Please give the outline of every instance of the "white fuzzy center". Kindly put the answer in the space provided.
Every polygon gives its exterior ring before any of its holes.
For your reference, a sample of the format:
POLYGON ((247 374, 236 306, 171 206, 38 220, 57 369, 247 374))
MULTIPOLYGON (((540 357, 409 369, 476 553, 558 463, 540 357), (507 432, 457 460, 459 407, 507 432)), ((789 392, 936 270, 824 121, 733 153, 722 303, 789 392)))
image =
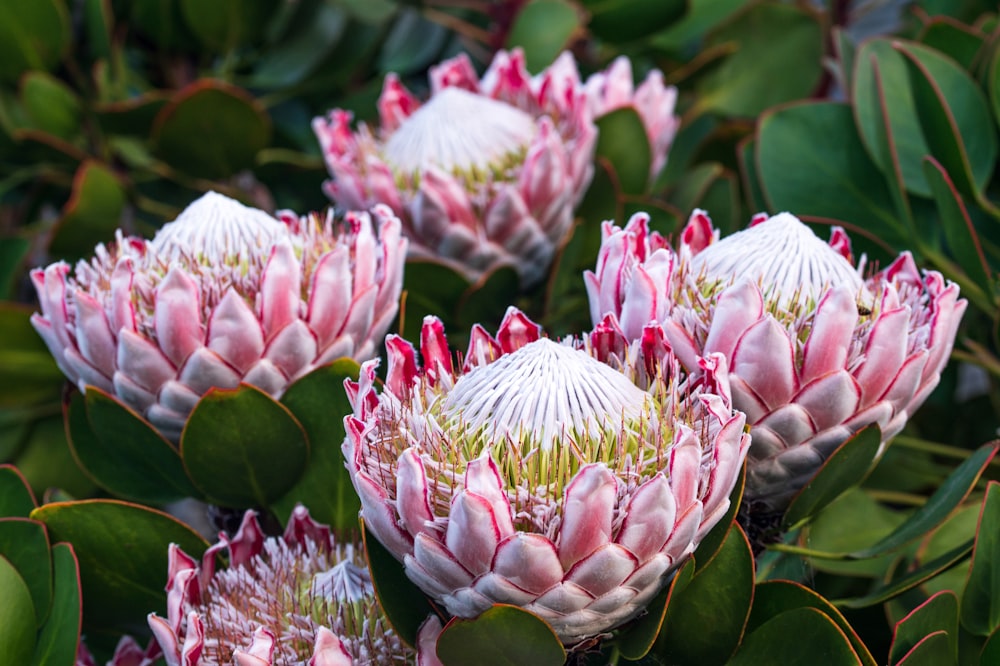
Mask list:
POLYGON ((534 119, 525 112, 504 103, 454 87, 447 87, 432 97, 406 120, 384 145, 384 154, 388 162, 399 171, 415 172, 432 165, 447 171, 487 170, 492 166, 501 164, 510 156, 524 151, 534 136, 536 129, 534 119))

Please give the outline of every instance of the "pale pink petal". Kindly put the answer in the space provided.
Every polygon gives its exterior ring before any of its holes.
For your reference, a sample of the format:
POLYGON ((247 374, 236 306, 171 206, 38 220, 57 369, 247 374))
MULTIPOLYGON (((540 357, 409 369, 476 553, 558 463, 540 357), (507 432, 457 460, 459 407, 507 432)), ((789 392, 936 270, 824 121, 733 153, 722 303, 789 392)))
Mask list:
POLYGON ((611 541, 617 485, 614 475, 602 464, 590 464, 581 468, 566 488, 563 512, 563 519, 558 544, 559 560, 566 569, 595 550, 611 541))
POLYGON ((540 595, 563 579, 564 571, 553 543, 543 535, 521 532, 516 532, 498 545, 493 564, 493 571, 533 595, 540 595))
MULTIPOLYGON (((739 339, 730 357, 732 373, 742 379, 769 408, 773 409, 789 402, 797 389, 794 352, 789 335, 781 325, 771 316, 767 316, 749 327, 739 339)), ((720 324, 717 320, 713 325, 714 330, 720 324)))
POLYGON ((634 554, 639 562, 644 562, 660 550, 673 530, 676 506, 671 488, 664 473, 659 472, 651 479, 642 484, 630 498, 625 510, 625 517, 616 539, 617 543, 634 554))
POLYGON ((399 513, 400 526, 414 536, 428 530, 428 525, 433 523, 434 517, 429 498, 429 492, 426 474, 423 463, 416 449, 410 447, 400 455, 397 462, 396 479, 396 506, 399 513))
POLYGON ((209 321, 207 335, 207 347, 217 354, 240 373, 245 373, 260 357, 264 349, 264 337, 260 322, 245 301, 234 289, 229 289, 214 310, 209 321))
POLYGON ((355 663, 350 654, 339 638, 327 628, 321 626, 316 633, 316 638, 313 650, 313 655, 309 660, 306 666, 351 666, 355 663))
POLYGON ((819 302, 812 328, 804 347, 801 374, 801 382, 805 384, 821 376, 844 368, 846 363, 858 318, 858 306, 854 295, 848 288, 836 288, 828 291, 819 302))
POLYGON ((479 575, 488 571, 501 538, 500 530, 490 504, 487 500, 468 491, 458 493, 454 498, 450 511, 445 542, 447 547, 455 556, 458 562, 473 575, 479 575))
POLYGON ((170 269, 162 283, 157 287, 154 317, 156 338, 160 347, 169 360, 176 366, 182 365, 192 353, 203 345, 204 337, 199 290, 195 281, 182 269, 175 267, 170 269))
POLYGON ((299 263, 288 240, 283 240, 274 247, 262 274, 259 294, 262 325, 267 339, 269 340, 291 323, 298 321, 301 308, 301 271, 299 263))
POLYGON ((908 312, 904 309, 898 309, 893 311, 883 312, 874 324, 864 352, 865 360, 853 374, 862 391, 861 406, 865 408, 881 397, 901 367, 906 355, 908 312))

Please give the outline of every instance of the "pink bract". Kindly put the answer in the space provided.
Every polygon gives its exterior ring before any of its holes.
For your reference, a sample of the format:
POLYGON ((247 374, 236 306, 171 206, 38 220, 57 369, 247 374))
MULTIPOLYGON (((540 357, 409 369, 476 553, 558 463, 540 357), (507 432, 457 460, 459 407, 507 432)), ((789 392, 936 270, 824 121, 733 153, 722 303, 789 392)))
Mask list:
POLYGON ((281 220, 212 192, 195 201, 174 221, 164 226, 152 241, 118 235, 115 244, 97 246, 93 260, 79 262, 74 271, 63 261, 31 272, 42 310, 31 321, 67 377, 82 390, 91 385, 111 394, 149 420, 167 438, 177 442, 188 414, 207 390, 251 383, 277 398, 292 381, 323 364, 344 356, 361 361, 376 356, 378 343, 394 319, 401 290, 407 241, 400 236, 400 222, 384 205, 367 212, 347 212, 342 223, 330 217, 282 215, 281 220))
POLYGON ((730 409, 724 358, 705 359, 698 379, 684 378, 655 330, 631 346, 615 335, 558 343, 543 337, 538 326, 512 307, 494 338, 478 325, 472 331, 470 345, 461 366, 452 361, 440 320, 428 316, 421 335, 421 365, 415 347, 395 336, 387 340, 389 365, 382 393, 375 391, 375 361, 364 364, 359 381, 346 383, 355 413, 346 418, 345 454, 368 528, 403 564, 408 577, 457 617, 475 617, 498 602, 520 606, 546 620, 565 644, 573 645, 610 630, 638 615, 710 529, 724 516, 749 443, 743 415, 730 409))

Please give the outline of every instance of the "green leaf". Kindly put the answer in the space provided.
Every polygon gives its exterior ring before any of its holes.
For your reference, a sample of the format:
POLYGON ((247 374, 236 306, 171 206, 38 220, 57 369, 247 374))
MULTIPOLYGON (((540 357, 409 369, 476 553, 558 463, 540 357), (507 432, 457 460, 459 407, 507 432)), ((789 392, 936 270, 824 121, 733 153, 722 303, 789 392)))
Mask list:
POLYGON ((352 412, 344 387, 344 379, 357 380, 359 365, 351 359, 344 358, 319 368, 293 383, 283 395, 280 401, 301 424, 308 437, 310 449, 309 462, 302 477, 287 495, 274 503, 273 507, 285 521, 299 501, 305 505, 314 519, 329 525, 338 533, 356 530, 360 503, 347 470, 341 448, 345 436, 344 417, 352 412))
MULTIPOLYGON (((944 659, 930 663, 938 664, 955 663, 958 653, 959 605, 957 596, 951 592, 941 592, 931 597, 896 624, 894 636, 890 649, 889 664, 894 665, 910 658, 911 653, 926 637, 939 632, 946 637, 944 659)), ((927 650, 927 645, 920 650, 927 650)))
POLYGON ((102 488, 122 498, 147 503, 161 504, 186 497, 197 497, 201 494, 189 481, 177 450, 148 423, 132 410, 101 390, 91 386, 87 388, 85 396, 74 392, 64 406, 64 416, 71 449, 80 465, 102 488))
POLYGON ((599 37, 613 43, 620 43, 645 37, 667 27, 684 15, 688 4, 685 0, 583 0, 582 4, 590 14, 589 30, 599 37))
POLYGON ((10 297, 14 286, 21 275, 21 265, 30 247, 30 243, 26 238, 16 237, 5 237, 0 239, 0 300, 10 297))
POLYGON ((424 70, 438 58, 452 35, 443 25, 423 16, 416 8, 404 7, 394 21, 392 27, 381 46, 376 64, 381 73, 395 72, 401 76, 424 70))
POLYGON ((82 615, 82 601, 80 587, 79 566, 71 544, 59 543, 53 546, 51 553, 54 584, 52 609, 44 626, 39 632, 32 666, 74 665, 80 638, 82 615))
POLYGON ((148 37, 162 50, 176 50, 180 49, 193 51, 198 48, 194 37, 188 28, 182 12, 181 3, 177 0, 143 0, 139 2, 131 2, 128 25, 135 28, 137 32, 148 37))
POLYGON ((483 276, 464 291, 456 306, 457 331, 469 331, 475 323, 499 323, 505 313, 509 303, 513 303, 520 293, 520 280, 516 271, 508 266, 499 266, 483 276))
POLYGON ((270 123, 259 103, 247 92, 218 80, 201 79, 182 89, 156 116, 152 138, 159 155, 173 167, 194 176, 208 178, 224 178, 253 165, 258 152, 267 146, 270 138, 270 123))
POLYGON ((454 308, 470 285, 468 281, 454 269, 444 264, 432 261, 408 261, 404 275, 404 288, 405 296, 401 307, 404 321, 400 334, 415 339, 419 335, 424 317, 431 314, 439 316, 449 332, 459 332, 455 318, 454 308))
POLYGON ((984 41, 983 35, 974 28, 957 22, 947 20, 942 17, 933 17, 925 25, 919 41, 926 46, 936 50, 953 59, 965 70, 971 71, 975 64, 975 59, 984 41))
POLYGON ((596 157, 606 159, 613 169, 612 177, 617 179, 619 188, 623 193, 635 195, 642 194, 647 188, 650 176, 651 150, 646 132, 641 119, 633 107, 625 107, 610 112, 597 119, 598 134, 596 157))
POLYGON ((750 612, 754 583, 754 562, 748 541, 740 528, 734 524, 715 557, 697 568, 694 578, 668 606, 662 630, 652 651, 653 655, 673 665, 694 664, 701 666, 726 663, 739 644, 750 612), (707 624, 704 618, 712 618, 707 624))
POLYGON ((973 554, 972 564, 962 599, 961 620, 963 627, 971 633, 980 636, 990 636, 1000 625, 1000 483, 992 480, 988 485, 982 508, 973 554))
POLYGON ((264 52, 252 76, 253 83, 257 86, 278 88, 300 83, 317 69, 337 45, 348 25, 348 20, 343 10, 331 4, 325 3, 319 6, 303 28, 264 52))
POLYGON ((287 493, 301 478, 305 470, 310 450, 306 434, 289 410, 255 387, 242 385, 234 390, 211 389, 198 403, 189 417, 181 438, 180 454, 190 479, 213 503, 233 508, 266 507, 287 493))
POLYGON ((906 654, 897 662, 894 666, 944 666, 957 663, 953 649, 951 637, 945 631, 938 631, 925 636, 906 654))
POLYGON ((208 547, 208 543, 189 527, 168 514, 141 506, 115 500, 86 500, 47 504, 32 512, 31 518, 46 524, 53 542, 63 541, 72 544, 78 560, 86 626, 92 629, 148 635, 146 617, 149 612, 165 613, 166 605, 165 586, 168 568, 168 546, 174 542, 189 555, 198 559, 208 547))
POLYGON ((63 0, 6 0, 0 4, 0 81, 14 84, 25 70, 52 70, 69 48, 71 40, 69 15, 63 0))
POLYGON ((752 632, 769 620, 789 610, 797 608, 812 608, 821 612, 834 622, 847 638, 863 666, 876 666, 876 661, 854 629, 835 606, 816 592, 798 583, 782 580, 762 582, 756 586, 751 614, 747 626, 747 633, 752 632))
POLYGON ((81 164, 74 177, 71 197, 64 207, 62 217, 57 226, 49 249, 52 254, 70 260, 91 255, 95 246, 100 243, 109 242, 113 239, 115 230, 119 227, 126 200, 122 185, 115 173, 105 165, 95 160, 88 159, 81 164))
POLYGON ((435 610, 426 597, 409 579, 404 572, 403 566, 367 529, 362 522, 362 535, 372 580, 383 613, 398 636, 410 646, 415 646, 420 626, 435 610))
POLYGON ((40 71, 32 71, 26 73, 21 79, 20 95, 23 107, 35 128, 56 136, 70 142, 81 133, 81 103, 79 98, 71 88, 61 81, 48 73, 40 71))
POLYGON ((855 665, 860 662, 848 639, 833 620, 821 611, 811 607, 800 607, 777 615, 746 636, 736 655, 729 661, 727 666, 758 666, 762 664, 781 664, 785 666, 812 666, 820 663, 826 666, 855 665))
POLYGON ((110 0, 84 0, 84 24, 89 56, 94 59, 111 57, 111 43, 114 18, 110 0))
POLYGON ((706 535, 698 545, 694 555, 699 563, 707 563, 711 561, 722 546, 730 533, 742 500, 745 486, 746 474, 746 465, 744 464, 741 470, 740 475, 729 497, 730 505, 726 513, 706 535))
POLYGON ((520 47, 524 49, 526 65, 529 71, 535 73, 539 72, 553 62, 560 52, 566 48, 570 39, 579 29, 580 18, 576 8, 565 0, 530 0, 517 13, 507 35, 506 48, 510 49, 520 47))
POLYGON ((752 5, 732 18, 709 37, 706 46, 730 45, 734 51, 699 81, 696 106, 699 111, 710 111, 723 114, 752 117, 775 105, 809 96, 822 76, 823 32, 816 14, 791 5, 765 2, 752 5))
POLYGON ((978 663, 984 666, 1000 663, 1000 631, 995 631, 984 644, 980 653, 978 663))
POLYGON ((36 495, 56 489, 76 497, 90 497, 98 488, 84 473, 75 461, 67 444, 63 419, 57 414, 36 420, 31 425, 27 441, 14 463, 22 471, 36 495))
POLYGON ((0 518, 0 554, 16 569, 28 588, 36 615, 35 620, 36 626, 41 627, 49 611, 53 596, 52 565, 49 540, 44 525, 26 518, 0 518))
POLYGON ((623 658, 633 661, 640 660, 650 652, 661 630, 671 601, 681 594, 694 578, 696 565, 694 557, 687 559, 674 573, 669 584, 648 606, 645 613, 635 620, 633 624, 622 631, 617 641, 618 649, 623 658))
POLYGON ((0 606, 0 644, 3 648, 0 652, 0 666, 23 666, 30 662, 35 642, 35 612, 28 589, 16 570, 6 558, 0 555, 0 599, 4 599, 0 606))
POLYGON ((454 618, 446 625, 437 641, 437 654, 444 666, 464 666, 472 662, 482 666, 521 666, 528 663, 534 666, 561 666, 566 660, 565 650, 549 625, 536 615, 515 606, 497 604, 474 619, 454 618))
POLYGON ((27 517, 36 505, 35 501, 30 488, 24 477, 18 469, 12 465, 4 464, 0 466, 0 517, 27 517))
POLYGON ((747 4, 748 0, 688 0, 688 12, 679 20, 673 23, 666 29, 651 37, 647 41, 648 45, 665 50, 678 51, 687 46, 696 43, 701 40, 707 31, 725 21, 734 13, 747 4))
POLYGON ((823 102, 796 104, 766 112, 760 119, 756 144, 758 173, 769 210, 791 210, 799 216, 812 216, 837 220, 848 227, 866 229, 875 234, 895 237, 898 224, 893 204, 882 175, 865 150, 858 137, 850 107, 840 103, 823 102))
POLYGON ((999 126, 1000 124, 1000 49, 996 49, 990 62, 987 78, 987 90, 993 113, 994 119, 999 126))
POLYGON ((280 6, 281 0, 214 0, 210 2, 203 2, 199 0, 180 0, 180 8, 189 29, 203 45, 220 53, 227 53, 258 38, 268 25, 271 18, 280 6))
POLYGON ((782 526, 786 531, 806 521, 839 496, 847 489, 860 483, 870 468, 880 445, 881 439, 880 429, 875 423, 856 433, 837 448, 805 487, 795 496, 782 519, 782 526))
POLYGON ((749 136, 741 140, 737 148, 742 183, 746 199, 746 205, 753 211, 759 212, 767 210, 767 205, 763 191, 760 177, 755 159, 756 149, 755 141, 753 136, 749 136))
POLYGON ((958 466, 936 490, 926 503, 914 512, 908 520, 887 536, 869 547, 852 553, 852 557, 865 558, 888 553, 924 536, 943 522, 962 501, 966 498, 997 451, 1000 444, 992 443, 980 447, 958 466))

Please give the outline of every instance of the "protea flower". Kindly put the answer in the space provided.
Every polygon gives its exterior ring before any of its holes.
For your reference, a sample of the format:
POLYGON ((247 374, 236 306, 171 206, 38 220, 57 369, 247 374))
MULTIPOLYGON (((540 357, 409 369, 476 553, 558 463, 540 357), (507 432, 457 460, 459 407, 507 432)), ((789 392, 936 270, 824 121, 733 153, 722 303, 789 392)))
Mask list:
POLYGON ((723 358, 706 359, 698 382, 685 379, 655 333, 601 362, 589 344, 547 340, 526 316, 511 308, 494 339, 477 325, 462 368, 454 367, 440 321, 427 317, 421 336, 422 369, 418 369, 414 347, 396 336, 387 340, 389 367, 381 395, 374 388, 376 361, 365 363, 358 383, 347 383, 355 414, 347 418, 344 451, 368 527, 403 564, 408 577, 456 617, 475 617, 496 603, 516 604, 546 620, 564 643, 572 646, 612 629, 638 614, 725 513, 750 439, 744 434, 744 416, 730 408, 723 358))
POLYGON ((533 82, 525 67, 522 52, 499 52, 481 81, 464 53, 430 70, 431 97, 422 104, 391 74, 387 76, 378 104, 381 126, 374 129, 362 124, 352 133, 350 113, 339 109, 312 121, 333 180, 326 185, 326 192, 340 207, 365 209, 380 201, 388 204, 403 222, 404 234, 410 238, 410 256, 444 262, 472 281, 500 266, 514 266, 526 287, 539 281, 571 229, 573 212, 590 180, 596 132, 582 89, 550 81, 556 73, 544 72, 533 82))
POLYGON ((187 416, 203 394, 213 387, 234 388, 241 382, 252 384, 278 398, 291 381, 338 357, 371 358, 397 311, 406 247, 397 218, 384 205, 367 212, 348 212, 342 225, 330 217, 284 215, 281 220, 212 192, 192 203, 176 220, 164 226, 151 242, 118 234, 116 244, 97 246, 94 259, 78 263, 74 272, 63 261, 32 272, 42 311, 31 319, 66 376, 81 388, 90 384, 114 395, 141 414, 170 439, 177 440, 187 416))
POLYGON ((169 548, 167 619, 149 614, 149 625, 162 650, 167 666, 209 666, 234 664, 238 666, 347 666, 354 664, 416 663, 421 666, 439 666, 433 646, 442 625, 436 617, 429 618, 420 629, 421 656, 402 642, 382 616, 360 545, 334 541, 328 527, 312 520, 301 504, 294 512, 282 538, 264 536, 253 512, 248 510, 237 533, 231 540, 220 533, 220 541, 206 551, 200 564, 173 544, 169 548), (228 551, 229 568, 215 571, 217 552, 228 551))
POLYGON ((910 253, 903 253, 885 269, 864 279, 862 265, 854 266, 846 232, 835 227, 827 244, 790 213, 756 216, 748 229, 721 240, 704 211, 695 211, 680 237, 678 253, 674 253, 660 235, 649 233, 645 214, 635 215, 623 230, 606 222, 597 271, 586 275, 594 323, 614 319, 627 339, 635 339, 649 322, 658 322, 678 359, 691 370, 703 355, 722 354, 729 360, 734 407, 746 412, 753 442, 749 456, 745 505, 761 517, 779 513, 841 443, 865 426, 878 423, 885 443, 897 434, 939 381, 940 373, 948 359, 966 303, 958 298, 959 288, 934 271, 919 271, 910 253))

